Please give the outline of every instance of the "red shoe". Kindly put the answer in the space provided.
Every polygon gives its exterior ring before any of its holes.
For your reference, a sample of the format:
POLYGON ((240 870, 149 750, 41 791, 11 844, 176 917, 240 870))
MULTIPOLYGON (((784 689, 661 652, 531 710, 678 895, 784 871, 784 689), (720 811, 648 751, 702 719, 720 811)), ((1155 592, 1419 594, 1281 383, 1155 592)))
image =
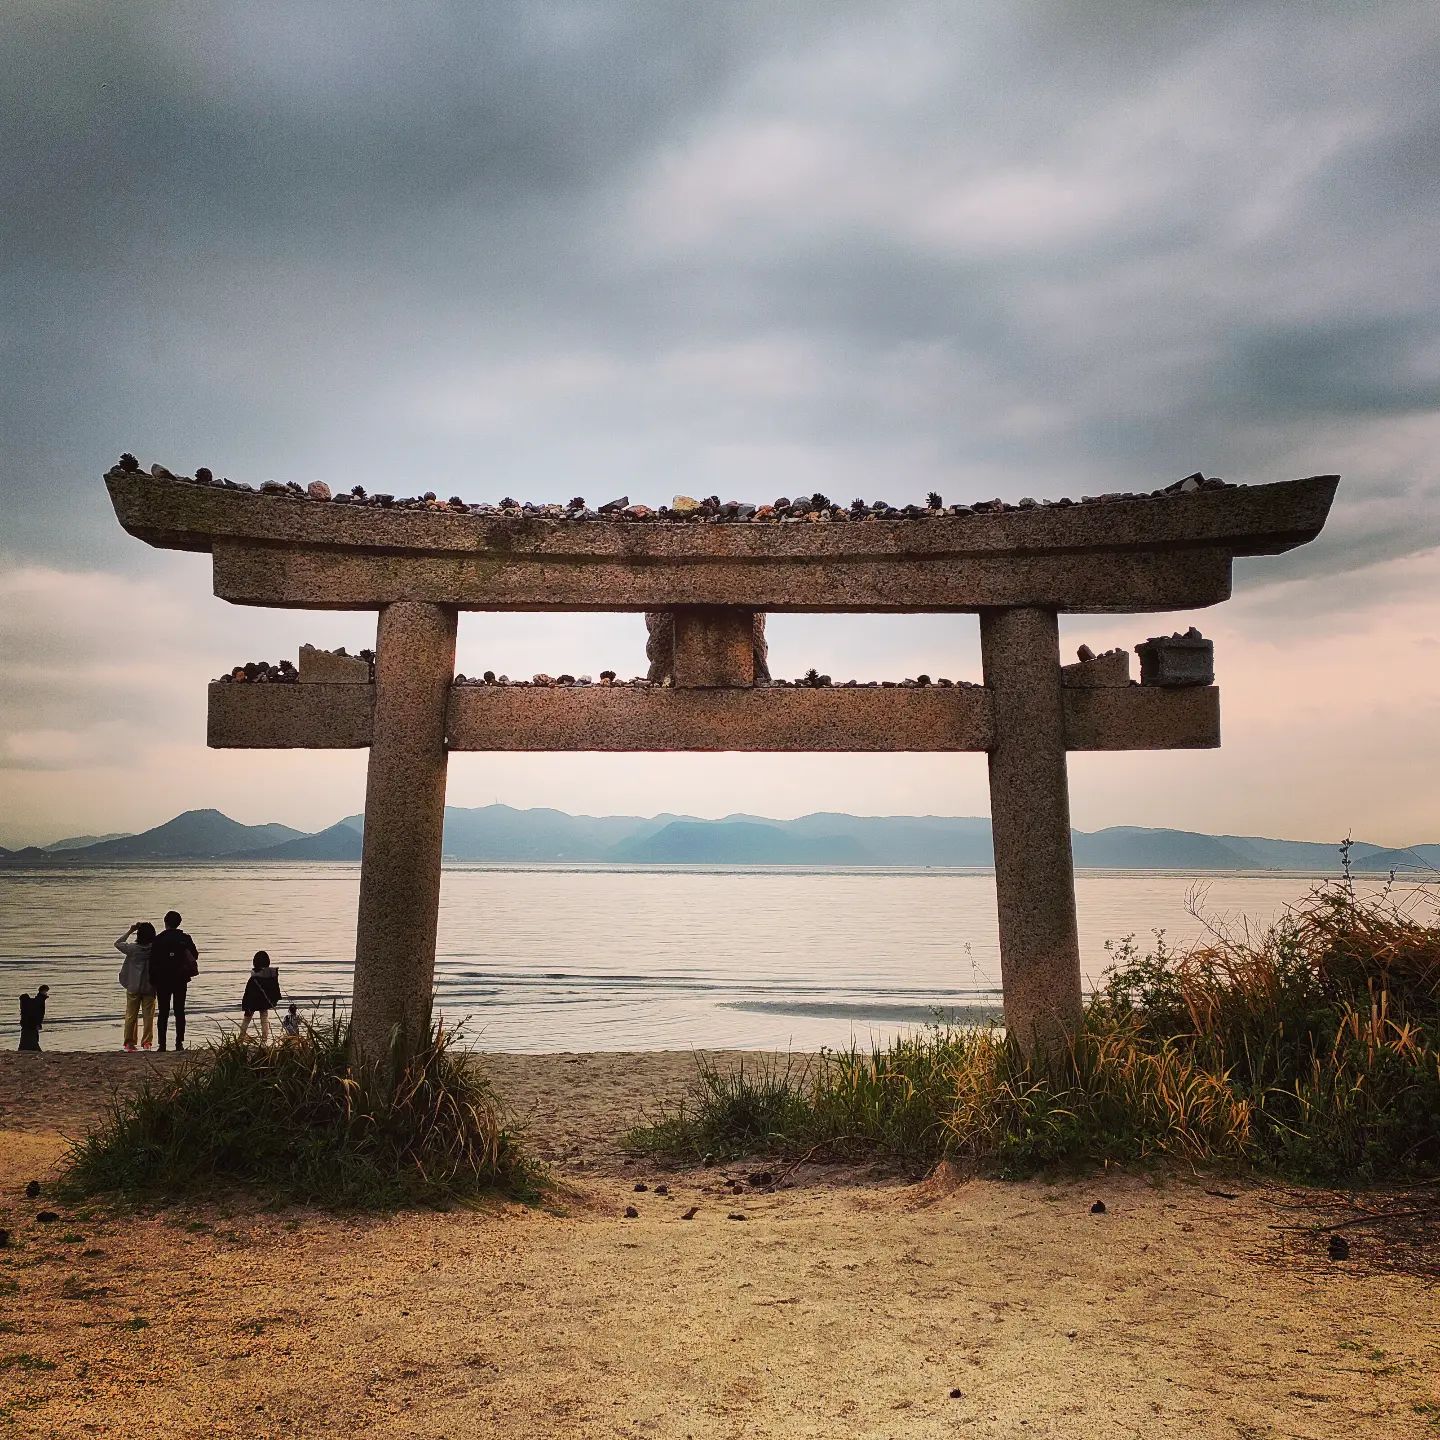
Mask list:
POLYGON ((133 1042, 127 1042, 123 1047, 126 1052, 134 1053, 137 1048, 133 1042))
POLYGON ((152 1048, 152 1042, 147 1040, 142 1042, 142 1049, 147 1051, 152 1048))

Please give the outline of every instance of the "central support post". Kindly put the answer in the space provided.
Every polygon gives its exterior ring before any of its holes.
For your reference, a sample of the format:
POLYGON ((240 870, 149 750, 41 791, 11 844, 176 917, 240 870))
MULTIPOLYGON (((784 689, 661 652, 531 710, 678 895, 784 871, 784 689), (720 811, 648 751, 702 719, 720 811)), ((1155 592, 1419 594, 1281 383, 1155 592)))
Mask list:
POLYGON ((455 608, 401 600, 380 610, 376 648, 374 722, 368 769, 352 1016, 353 1043, 357 1057, 372 1061, 383 1058, 398 1030, 401 1053, 411 1053, 425 1037, 432 991, 439 901, 447 767, 446 714, 455 661, 457 616, 455 608))
POLYGON ((1007 1029, 1028 1050, 1056 1048, 1080 1025, 1082 1011, 1080 966, 1069 809, 1064 715, 1056 613, 1035 607, 983 610, 980 615, 984 682, 993 694, 995 739, 988 757, 1005 1020, 1007 1029))

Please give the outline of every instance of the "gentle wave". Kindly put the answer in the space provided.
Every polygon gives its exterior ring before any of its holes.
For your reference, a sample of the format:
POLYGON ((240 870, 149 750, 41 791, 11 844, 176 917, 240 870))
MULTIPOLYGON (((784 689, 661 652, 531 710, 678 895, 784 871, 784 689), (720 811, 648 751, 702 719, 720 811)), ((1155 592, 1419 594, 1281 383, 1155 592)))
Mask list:
MULTIPOLYGON (((437 1004, 448 1019, 468 1017, 473 1035, 488 1048, 516 1051, 711 1047, 808 1049, 882 1040, 940 1016, 990 1016, 1000 993, 993 872, 932 868, 653 866, 463 862, 444 867, 435 984, 437 1004)), ((239 1022, 239 1002, 252 951, 263 947, 276 959, 287 994, 304 1008, 346 1007, 350 993, 359 866, 218 863, 190 865, 136 862, 0 872, 0 1038, 15 1044, 18 994, 43 982, 52 987, 45 1043, 58 1050, 118 1046, 122 1004, 112 940, 133 921, 180 909, 203 953, 188 1005, 194 1039, 239 1022)), ((1273 873, 1194 876, 1177 872, 1081 871, 1076 884, 1085 974, 1098 979, 1108 959, 1105 942, 1164 929, 1176 944, 1202 934, 1190 908, 1199 889, 1212 916, 1265 923, 1323 877, 1273 873)))

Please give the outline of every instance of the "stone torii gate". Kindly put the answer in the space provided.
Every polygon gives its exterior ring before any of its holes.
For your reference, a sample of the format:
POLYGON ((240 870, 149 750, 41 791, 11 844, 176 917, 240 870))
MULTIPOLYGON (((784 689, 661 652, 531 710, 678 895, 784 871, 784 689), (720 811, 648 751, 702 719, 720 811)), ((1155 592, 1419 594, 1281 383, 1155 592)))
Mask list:
POLYGON ((1058 613, 1145 613, 1207 607, 1228 598, 1233 557, 1285 552, 1320 533, 1338 485, 1333 475, 1251 487, 1205 485, 1096 502, 953 507, 953 512, 810 515, 839 523, 794 523, 724 507, 721 515, 611 514, 426 501, 387 507, 273 484, 261 494, 199 472, 193 482, 126 459, 105 477, 119 522, 152 546, 212 553, 214 594, 239 605, 378 611, 373 680, 210 687, 209 744, 213 747, 370 747, 352 1014, 357 1053, 378 1058, 397 1035, 405 1048, 421 1040, 432 993, 447 762, 450 751, 974 751, 988 754, 1005 1021, 1025 1046, 1049 1046, 1079 1023, 1081 992, 1066 764, 1067 751, 1205 748, 1219 745, 1219 706, 1205 648, 1154 644, 1142 648, 1142 684, 1131 683, 1123 651, 1061 667, 1056 629, 1058 613), (979 615, 984 685, 808 688, 767 684, 760 638, 766 612, 971 612, 979 615), (522 686, 456 684, 453 671, 459 611, 645 611, 665 685, 522 686))

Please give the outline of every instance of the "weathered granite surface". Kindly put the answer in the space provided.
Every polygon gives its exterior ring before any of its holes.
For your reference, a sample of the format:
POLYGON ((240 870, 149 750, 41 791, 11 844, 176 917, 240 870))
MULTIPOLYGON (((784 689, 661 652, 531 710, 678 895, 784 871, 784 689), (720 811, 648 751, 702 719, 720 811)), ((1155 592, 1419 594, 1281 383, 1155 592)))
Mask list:
POLYGON ((368 684, 371 680, 371 668, 369 662, 362 658, 343 655, 306 644, 301 646, 299 653, 299 684, 368 684))
POLYGON ((842 524, 613 524, 448 513, 443 510, 389 511, 180 484, 139 474, 112 472, 106 483, 124 528, 153 545, 215 552, 215 593, 240 603, 322 608, 373 608, 396 599, 415 599, 468 608, 663 610, 684 604, 731 605, 756 610, 977 610, 989 605, 1039 605, 1069 611, 1146 611, 1204 606, 1228 597, 1232 556, 1281 552, 1318 534, 1335 493, 1335 476, 1088 506, 1058 506, 926 519, 868 520, 842 524))
POLYGON ((1081 983, 1067 784, 1065 697, 1128 694, 1128 690, 1063 690, 1059 665, 1057 620, 1053 612, 1036 609, 985 610, 981 615, 982 664, 987 689, 992 696, 994 736, 988 759, 1001 957, 1001 974, 1007 1030, 1029 1049, 1058 1050, 1081 1022, 1081 983))
POLYGON ((153 545, 207 551, 218 538, 295 546, 320 545, 414 551, 640 559, 818 558, 924 554, 1011 554, 1040 551, 1216 544, 1234 554, 1278 553, 1314 537, 1324 523, 1339 477, 1331 476, 1092 505, 1049 506, 923 519, 869 520, 847 524, 619 525, 516 516, 479 516, 436 510, 380 510, 179 484, 138 473, 111 473, 106 480, 118 518, 126 530, 153 545))
POLYGON ((208 692, 207 744, 211 748, 293 748, 316 749, 369 747, 373 735, 374 685, 325 682, 302 685, 258 685, 212 682, 208 692))
POLYGON ((777 612, 855 612, 977 611, 987 606, 1036 605, 1074 613, 1139 613, 1207 607, 1230 597, 1230 555, 1214 548, 1067 554, 971 555, 756 559, 740 563, 718 559, 572 560, 541 556, 373 553, 215 542, 214 594, 235 603, 310 609, 374 609, 398 597, 470 609, 535 610, 663 611, 692 603, 777 612))
POLYGON ((1153 637, 1135 647, 1141 662, 1141 684, 1145 686, 1177 687, 1211 685, 1214 680, 1214 644, 1192 627, 1187 633, 1163 637, 1153 637))
POLYGON ((981 688, 943 690, 755 688, 532 688, 455 686, 450 697, 449 739, 452 750, 733 751, 792 751, 984 750, 990 741, 989 698, 981 688))
POLYGON ((1062 666, 1062 684, 1068 687, 1083 688, 1126 686, 1130 681, 1128 652, 1118 649, 1062 666))
MULTIPOLYGON (((401 1053, 409 1053, 423 1040, 429 1023, 441 873, 442 839, 448 753, 445 742, 446 712, 454 670, 457 620, 455 612, 422 604, 399 603, 382 610, 378 624, 373 732, 367 779, 351 1034, 359 1056, 372 1062, 383 1059, 398 1029, 401 1053)), ((316 691, 303 685, 292 688, 302 696, 316 691)))
POLYGON ((685 606, 672 611, 674 620, 673 683, 680 688, 752 687, 756 682, 754 612, 737 608, 685 606))
MULTIPOLYGON (((691 689, 618 687, 454 686, 447 701, 446 743, 451 751, 850 751, 985 752, 993 742, 992 698, 984 687, 691 689)), ((210 687, 209 744, 216 748, 361 748, 371 743, 373 686, 250 687, 216 683, 210 687)), ((1211 748, 1219 744, 1219 691, 1208 687, 1177 689, 1133 686, 1094 690, 1065 689, 1062 699, 1066 750, 1099 750, 1211 748)))
POLYGON ((1213 686, 1170 689, 1132 685, 1125 687, 1064 687, 1063 696, 1065 746, 1068 751, 1119 751, 1216 748, 1221 744, 1219 689, 1213 686))

